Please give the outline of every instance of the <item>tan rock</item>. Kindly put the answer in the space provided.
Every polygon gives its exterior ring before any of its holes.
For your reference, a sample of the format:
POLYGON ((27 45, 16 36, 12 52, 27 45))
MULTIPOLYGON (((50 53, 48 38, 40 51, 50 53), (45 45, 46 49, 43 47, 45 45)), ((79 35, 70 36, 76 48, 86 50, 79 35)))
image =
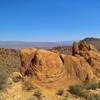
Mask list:
MULTIPOLYGON (((78 53, 73 52, 75 56, 77 56, 79 58, 79 56, 84 57, 85 60, 87 61, 87 62, 91 67, 95 77, 96 76, 97 77, 100 78, 100 54, 93 45, 86 43, 85 41, 81 41, 80 43, 77 44, 78 47, 77 48, 79 48, 78 51, 77 51, 78 53), (78 56, 77 56, 78 55, 78 56)), ((76 49, 72 51, 76 51, 77 49, 76 48, 73 48, 73 49, 76 49)), ((75 46, 74 44, 73 46, 75 46)))
MULTIPOLYGON (((53 82, 61 82, 57 84, 59 87, 59 84, 61 84, 60 87, 62 84, 66 86, 70 84, 70 85, 72 84, 80 82, 85 81, 86 78, 92 79, 94 76, 92 72, 92 68, 91 67, 84 58, 85 54, 83 57, 79 56, 74 57, 76 56, 65 55, 61 55, 58 53, 56 53, 41 49, 37 49, 39 50, 32 48, 34 49, 22 49, 21 52, 22 65, 21 72, 23 75, 31 76, 34 79, 32 80, 37 80, 42 82, 43 83, 52 83, 53 85, 53 82)), ((54 84, 55 87, 56 84, 54 84)))
POLYGON ((24 64, 23 68, 27 68, 25 70, 25 72, 23 70, 21 71, 25 73, 23 74, 25 74, 29 73, 30 74, 39 80, 44 81, 54 81, 58 76, 59 78, 59 75, 63 72, 63 68, 64 68, 63 64, 60 58, 59 54, 44 50, 40 49, 41 50, 32 49, 34 50, 30 49, 31 50, 27 49, 23 49, 22 51, 21 49, 21 55, 22 53, 21 59, 22 57, 22 66, 24 62, 24 64), (26 72, 30 70, 30 71, 32 73, 26 72), (26 51, 30 51, 29 52, 29 53, 27 52, 27 55, 26 52, 26 51))

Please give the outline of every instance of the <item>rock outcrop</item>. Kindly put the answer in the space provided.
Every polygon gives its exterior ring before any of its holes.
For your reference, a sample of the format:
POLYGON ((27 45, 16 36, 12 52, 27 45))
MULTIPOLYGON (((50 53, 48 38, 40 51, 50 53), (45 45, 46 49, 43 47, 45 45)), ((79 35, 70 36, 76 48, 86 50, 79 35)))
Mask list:
POLYGON ((41 81, 53 81, 59 77, 59 76, 63 74, 64 68, 62 60, 59 55, 59 54, 44 50, 40 49, 39 50, 32 48, 34 49, 23 49, 21 50, 22 66, 21 73, 22 71, 23 75, 27 75, 32 77, 41 81))
POLYGON ((86 38, 82 40, 84 41, 95 46, 97 50, 99 50, 100 52, 100 38, 88 37, 90 38, 86 38))
MULTIPOLYGON (((27 76, 33 78, 31 79, 36 80, 42 84, 42 83, 52 87, 52 85, 58 83, 57 85, 64 86, 64 85, 68 86, 75 83, 84 81, 87 79, 91 80, 100 78, 100 53, 96 50, 94 46, 90 44, 88 44, 84 41, 82 41, 78 43, 74 43, 72 49, 73 50, 72 53, 74 55, 65 55, 58 52, 53 52, 46 50, 41 49, 31 48, 22 49, 18 52, 14 50, 2 49, 3 51, 1 52, 5 60, 2 57, 0 61, 4 60, 2 61, 5 61, 0 63, 2 64, 3 62, 3 66, 10 66, 12 65, 13 68, 9 67, 9 68, 6 67, 5 71, 10 68, 10 69, 20 69, 20 71, 23 76, 27 76), (4 51, 6 54, 6 55, 2 52, 4 51), (7 60, 7 64, 6 62, 7 60), (8 62, 9 60, 9 64, 8 62), (51 85, 48 85, 49 84, 51 85)), ((10 71, 7 72, 11 72, 11 70, 10 71)))
POLYGON ((87 63, 91 66, 93 73, 96 77, 100 78, 100 54, 98 50, 96 50, 96 49, 93 45, 89 44, 84 41, 80 41, 79 43, 74 43, 73 48, 73 55, 79 58, 82 57, 86 60, 87 63))
POLYGON ((79 44, 75 43, 73 45, 73 56, 69 55, 59 54, 61 53, 56 53, 49 51, 41 49, 34 49, 36 48, 28 49, 22 49, 20 55, 21 53, 21 61, 22 63, 21 72, 23 75, 32 77, 33 79, 45 84, 48 84, 58 82, 58 84, 64 83, 66 83, 62 85, 74 84, 72 82, 72 81, 77 82, 82 82, 86 80, 86 79, 90 80, 100 78, 100 56, 99 52, 95 49, 95 47, 83 41, 82 40, 79 44))

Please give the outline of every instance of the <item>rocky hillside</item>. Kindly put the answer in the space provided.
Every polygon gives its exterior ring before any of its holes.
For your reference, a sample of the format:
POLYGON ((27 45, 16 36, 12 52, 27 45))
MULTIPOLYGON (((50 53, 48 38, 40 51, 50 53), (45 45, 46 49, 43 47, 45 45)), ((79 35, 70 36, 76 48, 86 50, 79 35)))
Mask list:
POLYGON ((86 41, 86 42, 91 44, 95 46, 99 51, 100 49, 100 38, 86 38, 82 41, 86 41))
MULTIPOLYGON (((5 59, 9 59, 7 61, 11 63, 13 63, 9 66, 4 68, 10 69, 20 66, 19 71, 18 70, 14 70, 9 77, 6 82, 7 83, 7 87, 6 88, 2 88, 1 96, 1 100, 49 100, 93 100, 91 99, 87 99, 89 95, 90 92, 88 91, 86 87, 86 83, 83 87, 83 82, 96 82, 96 84, 98 84, 96 88, 97 89, 99 89, 100 75, 100 54, 93 45, 89 44, 88 43, 84 41, 80 41, 79 43, 74 43, 72 49, 72 55, 69 55, 63 54, 59 52, 54 52, 42 49, 30 48, 21 49, 18 53, 16 59, 16 55, 12 52, 10 52, 11 58, 8 58, 7 54, 6 53, 5 59), (70 86, 77 85, 77 84, 81 84, 82 85, 82 89, 80 91, 80 85, 75 87, 76 88, 72 87, 70 89, 70 86), (83 92, 88 94, 82 94, 83 92), (79 92, 82 90, 82 93, 79 92), (77 95, 77 96, 74 95, 78 94, 77 95)), ((6 70, 1 69, 1 71, 5 71, 6 74, 6 70)), ((99 90, 98 90, 98 96, 100 92, 99 90)), ((96 100, 100 100, 100 99, 93 99, 96 100)), ((0 61, 3 58, 1 57, 0 61)), ((97 90, 95 90, 96 94, 97 90)), ((91 88, 92 87, 88 88, 91 89, 91 88)))
POLYGON ((17 71, 20 67, 21 65, 19 52, 13 49, 7 49, 1 48, 0 51, 0 89, 4 88, 5 86, 5 82, 6 84, 7 77, 9 77, 9 75, 15 71, 17 71))
MULTIPOLYGON (((73 56, 69 55, 59 54, 61 53, 56 53, 48 51, 41 49, 34 49, 36 48, 28 49, 22 49, 21 52, 21 58, 22 62, 21 73, 24 75, 30 76, 34 78, 32 79, 35 79, 44 83, 52 83, 53 81, 56 82, 56 80, 62 79, 62 77, 66 79, 63 80, 68 80, 70 81, 72 78, 72 82, 74 80, 78 82, 78 80, 81 81, 85 81, 86 78, 92 79, 95 78, 95 79, 100 77, 100 64, 99 59, 100 61, 100 56, 99 52, 95 49, 95 47, 90 44, 88 44, 84 41, 85 42, 81 41, 83 42, 77 43, 79 44, 75 43, 73 45, 72 51, 73 49, 73 56), (70 76, 70 80, 69 79, 70 76)), ((62 84, 64 83, 62 82, 61 82, 62 84)), ((67 82, 68 84, 68 81, 67 82)))

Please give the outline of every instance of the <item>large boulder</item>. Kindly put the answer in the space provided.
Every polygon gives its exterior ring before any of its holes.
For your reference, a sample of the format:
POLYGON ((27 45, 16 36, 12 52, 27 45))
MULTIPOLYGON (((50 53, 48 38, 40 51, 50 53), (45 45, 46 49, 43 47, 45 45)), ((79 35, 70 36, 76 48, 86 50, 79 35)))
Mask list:
POLYGON ((60 58, 59 54, 44 50, 40 49, 39 50, 32 48, 34 49, 22 49, 21 52, 22 64, 22 68, 21 70, 22 74, 27 75, 39 80, 44 81, 53 81, 59 77, 61 75, 62 75, 64 68, 62 60, 60 58))

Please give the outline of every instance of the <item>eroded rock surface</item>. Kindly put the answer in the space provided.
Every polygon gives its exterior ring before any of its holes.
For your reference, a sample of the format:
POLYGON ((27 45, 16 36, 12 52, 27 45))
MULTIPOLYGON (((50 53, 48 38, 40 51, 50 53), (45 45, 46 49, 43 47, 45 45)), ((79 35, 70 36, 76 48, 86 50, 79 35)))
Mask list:
POLYGON ((34 49, 22 49, 21 52, 21 57, 22 63, 21 72, 23 75, 30 76, 34 79, 32 80, 37 80, 41 82, 42 83, 50 84, 51 82, 53 85, 53 82, 58 82, 57 86, 58 85, 59 87, 59 84, 63 83, 64 86, 68 85, 68 86, 77 82, 82 82, 86 80, 86 79, 90 80, 99 78, 100 70, 99 63, 100 57, 99 59, 100 54, 99 53, 95 48, 94 46, 90 45, 83 41, 82 41, 78 44, 75 43, 73 46, 73 56, 69 55, 66 55, 58 53, 51 52, 46 50, 38 49, 32 48, 34 49))
POLYGON ((27 75, 32 77, 36 79, 44 82, 49 81, 53 81, 58 79, 56 78, 59 78, 64 72, 64 66, 62 60, 59 55, 59 54, 44 50, 40 49, 39 50, 32 48, 34 49, 23 49, 21 50, 22 66, 21 73, 22 71, 23 75, 27 75), (25 71, 22 70, 25 69, 25 71))
POLYGON ((89 44, 84 41, 80 41, 80 43, 74 43, 73 48, 73 55, 79 58, 82 57, 86 60, 87 63, 91 66, 93 73, 96 77, 100 78, 100 55, 99 51, 97 51, 95 47, 93 45, 89 44))

